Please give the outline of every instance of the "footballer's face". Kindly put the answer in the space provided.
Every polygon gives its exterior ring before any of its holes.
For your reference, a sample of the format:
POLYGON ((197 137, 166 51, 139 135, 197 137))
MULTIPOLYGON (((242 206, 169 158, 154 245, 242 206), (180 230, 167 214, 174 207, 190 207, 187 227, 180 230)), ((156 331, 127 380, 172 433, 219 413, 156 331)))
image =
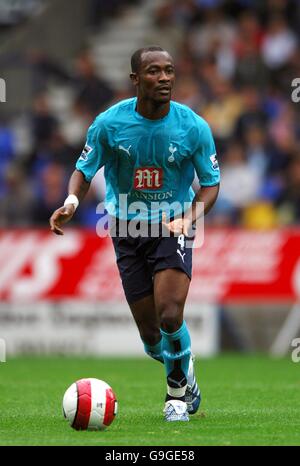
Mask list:
POLYGON ((137 73, 132 73, 131 77, 133 84, 137 87, 138 93, 138 98, 145 100, 151 100, 157 103, 166 103, 170 101, 171 97, 171 93, 175 80, 175 72, 173 60, 167 52, 163 51, 154 51, 150 52, 144 52, 141 57, 141 62, 139 70, 137 73))

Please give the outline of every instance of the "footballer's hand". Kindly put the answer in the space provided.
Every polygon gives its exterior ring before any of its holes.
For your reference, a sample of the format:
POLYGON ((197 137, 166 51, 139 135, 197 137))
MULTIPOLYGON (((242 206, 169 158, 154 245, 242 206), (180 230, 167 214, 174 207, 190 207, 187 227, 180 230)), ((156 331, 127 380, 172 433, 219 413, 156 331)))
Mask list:
POLYGON ((189 218, 181 218, 175 219, 169 222, 167 219, 166 215, 163 211, 162 216, 162 225, 166 228, 171 232, 175 234, 183 234, 188 237, 191 231, 192 227, 192 220, 189 218))
POLYGON ((69 221, 70 221, 73 216, 75 211, 75 207, 74 204, 66 204, 68 205, 59 208, 59 209, 55 210, 51 217, 49 221, 50 223, 51 231, 58 235, 63 235, 64 233, 61 227, 61 226, 69 221))

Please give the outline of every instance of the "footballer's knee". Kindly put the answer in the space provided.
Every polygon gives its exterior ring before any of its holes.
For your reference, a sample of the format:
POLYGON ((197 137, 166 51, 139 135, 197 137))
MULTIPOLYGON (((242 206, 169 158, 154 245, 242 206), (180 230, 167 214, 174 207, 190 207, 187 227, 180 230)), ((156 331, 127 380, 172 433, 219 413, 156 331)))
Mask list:
POLYGON ((162 330, 169 333, 173 333, 177 331, 181 327, 183 320, 182 311, 182 307, 175 303, 168 303, 168 305, 162 306, 160 310, 160 316, 161 326, 162 330))
POLYGON ((149 328, 145 327, 147 328, 139 328, 140 336, 143 342, 149 344, 147 345, 153 346, 157 344, 160 340, 161 339, 161 335, 159 329, 157 328, 149 328))

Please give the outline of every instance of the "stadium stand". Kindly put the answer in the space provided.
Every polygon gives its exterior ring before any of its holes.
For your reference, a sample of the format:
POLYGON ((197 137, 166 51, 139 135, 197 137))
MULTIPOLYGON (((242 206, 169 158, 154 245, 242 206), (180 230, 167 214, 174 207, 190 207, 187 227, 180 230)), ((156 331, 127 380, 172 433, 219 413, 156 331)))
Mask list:
MULTIPOLYGON (((63 17, 66 2, 53 2, 50 6, 37 1, 38 13, 7 28, 3 21, 0 29, 2 37, 13 36, 16 46, 8 49, 2 46, 1 63, 3 77, 24 73, 24 89, 20 107, 11 101, 1 107, 0 132, 0 174, 1 180, 0 225, 5 226, 47 224, 47 215, 38 214, 42 205, 48 213, 63 194, 66 180, 84 142, 86 129, 96 114, 115 101, 132 94, 128 81, 128 55, 142 43, 159 43, 169 49, 176 57, 178 78, 174 98, 190 106, 211 124, 216 139, 222 172, 221 193, 216 207, 208 219, 212 225, 241 225, 258 228, 295 224, 300 221, 299 196, 300 138, 299 107, 291 101, 291 79, 300 73, 298 20, 300 15, 299 2, 211 1, 150 1, 106 2, 90 0, 83 11, 82 2, 77 1, 74 10, 86 12, 79 29, 69 32, 61 51, 43 35, 41 41, 35 40, 42 23, 49 24, 58 7, 63 17), (55 171, 61 184, 56 197, 51 202, 45 187, 55 171), (9 203, 15 196, 22 197, 24 215, 10 214, 9 203), (60 57, 71 50, 67 60, 60 57), (34 40, 40 46, 31 47, 34 40)), ((90 226, 96 218, 89 214, 103 194, 102 183, 89 196, 77 221, 90 226)), ((58 36, 62 33, 58 24, 58 36)))

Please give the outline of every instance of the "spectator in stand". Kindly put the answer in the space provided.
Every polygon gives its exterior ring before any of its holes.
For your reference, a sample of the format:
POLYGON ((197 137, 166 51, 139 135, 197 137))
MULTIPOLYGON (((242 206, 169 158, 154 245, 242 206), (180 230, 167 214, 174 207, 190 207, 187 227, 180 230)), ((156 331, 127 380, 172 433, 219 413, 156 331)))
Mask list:
POLYGON ((285 18, 280 14, 274 14, 268 21, 267 31, 262 43, 261 51, 263 60, 267 67, 273 70, 277 70, 288 63, 289 60, 295 52, 297 47, 297 38, 293 31, 289 28, 285 18))
POLYGON ((233 44, 233 49, 235 57, 235 61, 236 65, 235 70, 234 79, 237 86, 251 85, 260 88, 266 86, 269 78, 267 69, 260 56, 260 49, 263 38, 263 32, 259 22, 258 15, 251 11, 247 11, 242 13, 238 19, 238 27, 236 37, 233 44))
POLYGON ((199 14, 199 8, 194 0, 166 0, 165 4, 172 2, 173 13, 174 21, 178 26, 183 27, 186 32, 189 27, 195 20, 199 14))
POLYGON ((77 92, 76 103, 81 107, 83 112, 90 113, 93 118, 104 109, 114 96, 114 92, 108 83, 96 73, 95 65, 93 62, 89 52, 85 51, 80 54, 76 61, 76 70, 75 87, 77 92))
POLYGON ((83 144, 85 143, 86 130, 89 126, 93 120, 93 116, 86 108, 82 106, 80 102, 75 101, 70 109, 68 118, 61 122, 61 131, 65 139, 67 144, 74 146, 77 154, 81 153, 83 144))
POLYGON ((217 8, 212 8, 210 9, 205 9, 202 16, 203 20, 202 24, 198 22, 188 31, 188 37, 191 53, 194 59, 199 59, 211 55, 214 48, 214 43, 221 44, 226 49, 231 48, 236 36, 236 28, 230 20, 226 19, 222 10, 217 8))
POLYGON ((2 191, 0 199, 0 227, 20 227, 29 226, 32 221, 32 205, 34 201, 34 197, 31 186, 25 177, 23 168, 15 164, 13 165, 7 166, 2 182, 2 191))
POLYGON ((33 220, 37 225, 45 225, 49 223, 48 215, 52 213, 54 207, 59 203, 63 202, 66 186, 66 173, 64 167, 56 163, 49 163, 42 169, 37 181, 34 206, 32 210, 33 220))
POLYGON ((237 62, 234 78, 234 82, 236 86, 243 86, 256 85, 259 89, 263 89, 268 85, 270 78, 270 73, 268 69, 263 62, 259 54, 257 53, 256 48, 253 44, 249 43, 244 45, 244 55, 237 62))
POLYGON ((36 96, 33 102, 33 108, 32 113, 30 116, 31 128, 32 150, 30 154, 28 154, 26 161, 26 168, 30 174, 35 174, 53 159, 51 148, 51 144, 55 137, 58 131, 59 123, 58 119, 55 117, 50 109, 49 102, 47 95, 44 93, 36 96))
POLYGON ((278 204, 281 210, 279 211, 282 223, 300 223, 300 146, 290 161, 286 173, 286 178, 285 187, 279 200, 278 204))
POLYGON ((260 49, 263 38, 263 31, 259 21, 258 15, 254 11, 246 10, 239 16, 238 21, 238 25, 237 34, 233 46, 237 61, 244 57, 247 52, 248 47, 250 44, 252 48, 258 55, 260 50, 260 49))
POLYGON ((267 152, 266 135, 264 128, 256 124, 252 124, 252 125, 248 127, 244 137, 245 145, 245 153, 247 162, 254 172, 256 172, 258 178, 262 180, 265 176, 267 171, 268 160, 272 156, 267 152))
POLYGON ((57 130, 58 124, 58 120, 52 113, 49 106, 49 102, 47 94, 43 93, 36 96, 33 102, 33 109, 31 117, 32 132, 32 136, 34 147, 39 148, 47 146, 53 134, 57 130))
POLYGON ((294 104, 290 103, 286 103, 281 109, 277 116, 270 122, 269 127, 269 132, 270 136, 276 145, 279 150, 286 154, 294 153, 297 148, 300 137, 300 125, 298 116, 296 112, 296 108, 294 104))
POLYGON ((177 80, 175 88, 173 95, 173 99, 188 106, 196 111, 202 106, 204 101, 200 91, 199 86, 196 79, 192 76, 187 76, 185 77, 183 76, 177 80))
POLYGON ((213 91, 211 87, 211 83, 216 82, 220 79, 220 77, 215 58, 213 56, 209 56, 196 62, 195 65, 195 76, 199 82, 199 87, 207 105, 213 98, 213 91))
POLYGON ((49 150, 51 155, 51 159, 53 162, 63 166, 67 172, 71 170, 74 164, 74 162, 77 158, 76 148, 68 144, 65 139, 61 131, 58 129, 52 136, 49 142, 49 150))
POLYGON ((217 143, 222 150, 231 137, 235 128, 237 120, 240 116, 243 110, 243 103, 240 94, 232 88, 231 81, 220 78, 211 83, 212 99, 202 111, 203 116, 211 127, 217 143))
POLYGON ((228 144, 228 148, 224 156, 224 161, 221 166, 222 176, 222 183, 220 187, 219 202, 219 209, 223 204, 226 208, 226 214, 236 221, 238 221, 242 209, 257 199, 260 187, 260 180, 256 172, 247 161, 244 147, 238 142, 235 141, 228 144))
POLYGON ((243 106, 243 110, 237 120, 234 132, 235 138, 245 142, 245 134, 249 128, 255 126, 259 126, 266 129, 267 121, 267 116, 262 106, 261 98, 258 89, 252 85, 250 86, 245 86, 241 91, 241 97, 243 106))
POLYGON ((184 29, 180 23, 176 19, 174 13, 174 7, 171 2, 168 1, 157 8, 154 14, 153 23, 153 27, 150 34, 145 35, 144 42, 150 44, 158 44, 162 47, 169 51, 172 57, 175 58, 179 53, 184 36, 184 29))
POLYGON ((36 47, 34 48, 30 48, 26 51, 24 55, 23 60, 25 60, 26 65, 30 67, 32 72, 32 86, 34 94, 42 94, 47 92, 47 87, 50 80, 60 83, 70 83, 72 78, 70 73, 66 70, 65 66, 60 63, 55 59, 51 57, 44 51, 36 47))
POLYGON ((77 154, 75 147, 70 146, 66 141, 63 135, 58 128, 51 136, 51 137, 48 141, 46 146, 41 147, 37 147, 35 151, 34 150, 27 162, 30 168, 31 174, 38 176, 41 171, 43 171, 44 167, 53 162, 64 167, 68 173, 70 172, 76 158, 77 154))

